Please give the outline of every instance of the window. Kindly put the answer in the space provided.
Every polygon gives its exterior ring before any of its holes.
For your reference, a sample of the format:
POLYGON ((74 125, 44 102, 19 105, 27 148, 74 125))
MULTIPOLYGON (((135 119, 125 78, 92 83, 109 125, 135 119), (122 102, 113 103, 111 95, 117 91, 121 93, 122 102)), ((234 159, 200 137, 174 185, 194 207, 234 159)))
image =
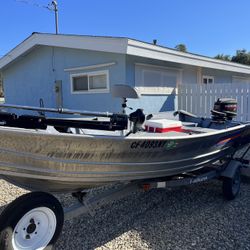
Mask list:
POLYGON ((107 92, 109 89, 109 82, 108 71, 99 71, 95 72, 91 72, 76 74, 71 74, 71 85, 72 93, 87 93, 89 92, 94 93, 98 93, 107 92))
POLYGON ((213 84, 214 82, 214 77, 212 76, 203 76, 202 79, 203 84, 213 84))

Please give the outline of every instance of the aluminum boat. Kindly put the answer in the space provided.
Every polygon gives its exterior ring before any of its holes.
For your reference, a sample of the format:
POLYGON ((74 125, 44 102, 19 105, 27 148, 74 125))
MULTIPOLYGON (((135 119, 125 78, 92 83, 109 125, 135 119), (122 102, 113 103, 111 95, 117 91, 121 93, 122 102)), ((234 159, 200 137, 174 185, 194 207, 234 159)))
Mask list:
MULTIPOLYGON (((234 153, 236 149, 250 141, 250 125, 234 121, 224 113, 214 110, 214 117, 207 119, 197 117, 184 111, 178 111, 175 119, 170 122, 171 126, 161 127, 162 131, 158 131, 152 124, 163 123, 168 123, 169 119, 153 115, 146 117, 141 110, 129 114, 92 113, 95 118, 89 119, 47 118, 43 115, 19 115, 9 112, 0 112, 0 176, 13 184, 32 190, 38 190, 50 192, 72 192, 116 182, 126 182, 143 179, 171 176, 192 171, 222 159, 234 153), (175 122, 182 125, 173 126, 175 122)), ((81 111, 57 110, 4 104, 2 108, 26 109, 40 111, 82 115, 81 111)), ((90 115, 89 111, 83 114, 90 115)))

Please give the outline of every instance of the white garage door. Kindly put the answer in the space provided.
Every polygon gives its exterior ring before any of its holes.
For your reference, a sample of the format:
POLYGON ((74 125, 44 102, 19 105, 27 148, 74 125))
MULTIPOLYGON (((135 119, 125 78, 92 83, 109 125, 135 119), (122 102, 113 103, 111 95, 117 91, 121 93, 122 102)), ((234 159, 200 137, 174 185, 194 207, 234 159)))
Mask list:
POLYGON ((177 87, 180 82, 181 74, 181 70, 151 65, 141 64, 136 64, 135 69, 135 84, 142 94, 173 94, 175 91, 177 87))

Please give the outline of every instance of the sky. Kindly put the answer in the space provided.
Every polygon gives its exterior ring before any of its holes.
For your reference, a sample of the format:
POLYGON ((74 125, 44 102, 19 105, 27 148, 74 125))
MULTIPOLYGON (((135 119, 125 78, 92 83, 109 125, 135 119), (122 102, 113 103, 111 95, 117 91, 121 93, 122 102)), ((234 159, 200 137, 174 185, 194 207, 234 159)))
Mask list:
MULTIPOLYGON (((134 0, 58 0, 59 18, 59 33, 66 34, 110 36, 129 37, 147 42, 151 42, 156 38, 159 45, 173 48, 178 44, 185 44, 189 52, 202 55, 213 57, 218 54, 234 55, 237 49, 245 49, 250 52, 250 0, 134 0)), ((52 2, 49 0, 0 0, 0 57, 4 55, 29 36, 34 32, 53 33, 55 32, 54 12, 44 8, 52 2)))

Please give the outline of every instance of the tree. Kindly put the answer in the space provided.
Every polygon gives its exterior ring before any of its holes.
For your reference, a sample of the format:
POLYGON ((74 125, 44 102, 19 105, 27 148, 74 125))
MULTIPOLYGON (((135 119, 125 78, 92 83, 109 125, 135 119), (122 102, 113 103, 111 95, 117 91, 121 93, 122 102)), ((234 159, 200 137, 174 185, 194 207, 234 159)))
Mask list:
POLYGON ((227 61, 231 61, 231 56, 229 55, 219 54, 217 55, 213 58, 222 60, 227 61))
POLYGON ((246 49, 236 50, 236 55, 232 56, 232 57, 228 55, 220 54, 216 55, 214 58, 226 61, 229 61, 238 63, 248 65, 250 65, 250 52, 247 52, 246 49))
POLYGON ((182 52, 187 52, 187 49, 185 44, 179 44, 175 46, 175 49, 182 52))
POLYGON ((232 60, 230 61, 239 63, 243 64, 250 65, 250 53, 245 50, 246 49, 240 49, 242 50, 237 50, 236 53, 236 55, 232 57, 232 60))

